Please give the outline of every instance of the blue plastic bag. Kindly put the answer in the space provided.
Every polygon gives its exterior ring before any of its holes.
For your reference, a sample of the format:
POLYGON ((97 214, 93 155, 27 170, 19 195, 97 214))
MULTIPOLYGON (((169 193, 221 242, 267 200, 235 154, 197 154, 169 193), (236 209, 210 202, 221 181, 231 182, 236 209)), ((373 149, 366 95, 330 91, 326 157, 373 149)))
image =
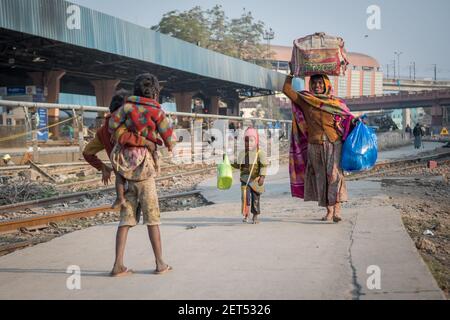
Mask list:
POLYGON ((355 172, 369 170, 376 164, 378 148, 377 141, 377 137, 373 129, 366 126, 363 122, 359 122, 349 135, 343 145, 341 164, 342 169, 349 172, 355 172))

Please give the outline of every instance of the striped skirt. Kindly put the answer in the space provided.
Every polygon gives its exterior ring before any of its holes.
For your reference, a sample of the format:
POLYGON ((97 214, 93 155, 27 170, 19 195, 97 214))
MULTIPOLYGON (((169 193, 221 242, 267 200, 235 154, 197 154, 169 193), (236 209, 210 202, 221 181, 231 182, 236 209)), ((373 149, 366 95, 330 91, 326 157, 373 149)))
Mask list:
POLYGON ((348 201, 348 195, 343 173, 340 164, 342 146, 342 142, 338 141, 334 143, 325 140, 322 144, 308 144, 307 157, 308 158, 305 177, 305 201, 317 201, 319 206, 324 207, 333 206, 337 203, 348 201))

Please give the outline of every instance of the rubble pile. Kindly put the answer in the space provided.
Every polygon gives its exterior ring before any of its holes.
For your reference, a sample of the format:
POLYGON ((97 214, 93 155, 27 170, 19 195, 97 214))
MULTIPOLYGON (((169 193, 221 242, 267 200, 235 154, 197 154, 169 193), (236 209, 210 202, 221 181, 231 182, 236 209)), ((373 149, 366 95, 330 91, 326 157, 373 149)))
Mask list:
POLYGON ((427 265, 430 269, 442 290, 449 296, 450 283, 450 184, 444 179, 438 176, 429 176, 427 171, 428 169, 424 169, 422 175, 418 175, 418 172, 410 173, 413 175, 408 177, 404 175, 396 177, 386 178, 382 179, 382 187, 386 189, 386 193, 390 195, 389 200, 392 206, 400 210, 405 227, 427 265))
POLYGON ((18 176, 8 179, 0 184, 0 205, 6 205, 15 203, 28 201, 55 196, 57 196, 58 192, 53 184, 49 183, 41 182, 34 182, 27 178, 18 176))

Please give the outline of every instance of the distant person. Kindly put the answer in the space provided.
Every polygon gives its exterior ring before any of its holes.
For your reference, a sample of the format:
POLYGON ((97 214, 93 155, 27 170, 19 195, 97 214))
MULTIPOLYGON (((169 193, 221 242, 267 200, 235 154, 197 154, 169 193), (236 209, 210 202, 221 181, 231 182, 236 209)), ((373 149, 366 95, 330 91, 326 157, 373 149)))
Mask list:
POLYGON ((411 128, 409 124, 407 124, 405 129, 405 133, 406 133, 408 138, 411 138, 411 134, 412 132, 411 128))
POLYGON ((282 130, 282 126, 280 121, 278 119, 275 123, 274 128, 276 130, 278 130, 279 138, 278 138, 280 142, 283 138, 284 136, 284 130, 282 130))
POLYGON ((233 167, 240 170, 240 177, 242 192, 242 203, 241 210, 244 217, 243 222, 247 224, 250 211, 253 215, 253 224, 259 224, 258 217, 261 213, 260 206, 260 197, 264 190, 263 186, 267 172, 267 160, 265 152, 259 148, 259 138, 257 130, 253 128, 248 128, 245 133, 245 149, 238 154, 237 162, 231 163, 233 167))
POLYGON ((368 125, 369 121, 368 116, 365 114, 363 114, 359 119, 366 125, 368 125))
POLYGON ((169 120, 171 123, 171 125, 173 129, 178 128, 178 117, 175 115, 171 115, 170 117, 169 115, 169 120))
POLYGON ((64 129, 66 132, 69 138, 71 143, 73 142, 74 138, 74 128, 72 126, 68 125, 67 124, 64 128, 64 129))
POLYGON ((267 127, 266 125, 268 135, 268 139, 271 139, 272 138, 273 126, 272 122, 267 123, 267 127))
POLYGON ((281 122, 278 120, 275 122, 274 129, 276 129, 280 130, 281 128, 281 122))
POLYGON ((255 120, 254 124, 254 128, 258 129, 259 130, 263 130, 265 129, 265 125, 263 121, 258 118, 258 119, 255 120))
POLYGON ((422 145, 422 138, 424 135, 423 129, 421 127, 419 123, 417 123, 413 130, 414 140, 414 145, 415 149, 420 149, 422 145))
POLYGON ((204 112, 204 107, 203 103, 200 99, 196 99, 194 103, 193 112, 199 114, 203 114, 204 112))

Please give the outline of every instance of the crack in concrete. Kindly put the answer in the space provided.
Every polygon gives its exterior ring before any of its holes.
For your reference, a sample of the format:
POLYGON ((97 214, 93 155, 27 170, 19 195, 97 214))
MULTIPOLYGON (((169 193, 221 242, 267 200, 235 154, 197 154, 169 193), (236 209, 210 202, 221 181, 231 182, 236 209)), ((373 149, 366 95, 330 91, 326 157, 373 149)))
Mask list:
POLYGON ((362 291, 362 287, 359 283, 357 277, 357 271, 355 266, 353 262, 352 249, 352 247, 354 243, 354 237, 353 239, 354 232, 356 225, 358 216, 357 212, 354 221, 350 221, 352 225, 352 229, 350 235, 350 244, 348 250, 348 258, 349 262, 352 272, 352 281, 353 289, 351 292, 352 296, 352 300, 360 300, 361 296, 363 295, 362 291))

